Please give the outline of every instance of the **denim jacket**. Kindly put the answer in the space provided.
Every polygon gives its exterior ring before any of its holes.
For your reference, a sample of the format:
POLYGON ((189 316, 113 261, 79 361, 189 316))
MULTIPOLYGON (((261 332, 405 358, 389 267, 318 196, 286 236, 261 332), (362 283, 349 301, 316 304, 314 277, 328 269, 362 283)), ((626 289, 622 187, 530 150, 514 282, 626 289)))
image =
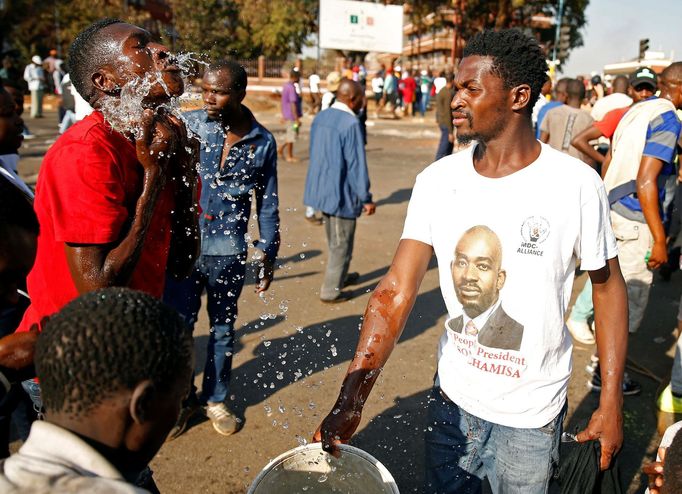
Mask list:
POLYGON ((200 168, 199 172, 201 187, 200 205, 202 210, 200 219, 201 241, 201 254, 209 256, 223 256, 244 254, 247 250, 250 238, 247 230, 251 208, 251 194, 255 195, 260 238, 254 245, 265 253, 268 259, 275 260, 280 243, 277 180, 277 148, 275 140, 271 133, 256 121, 247 107, 241 107, 252 117, 252 127, 249 133, 230 148, 222 170, 220 164, 225 137, 221 122, 209 120, 206 112, 202 109, 185 114, 189 129, 201 138, 200 168))

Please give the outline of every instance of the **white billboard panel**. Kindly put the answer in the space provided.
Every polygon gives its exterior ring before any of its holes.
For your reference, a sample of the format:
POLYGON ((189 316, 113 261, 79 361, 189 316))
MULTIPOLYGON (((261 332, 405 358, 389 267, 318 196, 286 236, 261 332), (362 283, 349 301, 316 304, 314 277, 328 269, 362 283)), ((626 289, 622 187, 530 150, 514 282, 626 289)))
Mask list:
POLYGON ((403 7, 399 5, 385 5, 359 1, 343 0, 320 0, 320 47, 325 48, 358 51, 375 51, 393 53, 402 53, 403 45, 403 7))

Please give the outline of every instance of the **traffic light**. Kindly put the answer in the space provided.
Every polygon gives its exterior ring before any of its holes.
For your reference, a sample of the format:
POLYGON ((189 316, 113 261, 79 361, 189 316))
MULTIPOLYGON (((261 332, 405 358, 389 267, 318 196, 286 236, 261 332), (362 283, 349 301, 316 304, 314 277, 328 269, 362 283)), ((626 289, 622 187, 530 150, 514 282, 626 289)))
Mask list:
POLYGON ((560 31, 558 50, 558 60, 564 60, 567 58, 570 46, 570 40, 571 26, 565 24, 561 26, 560 31))
POLYGON ((639 59, 641 60, 645 58, 645 52, 649 50, 649 40, 648 38, 646 39, 640 39, 639 44, 639 59))

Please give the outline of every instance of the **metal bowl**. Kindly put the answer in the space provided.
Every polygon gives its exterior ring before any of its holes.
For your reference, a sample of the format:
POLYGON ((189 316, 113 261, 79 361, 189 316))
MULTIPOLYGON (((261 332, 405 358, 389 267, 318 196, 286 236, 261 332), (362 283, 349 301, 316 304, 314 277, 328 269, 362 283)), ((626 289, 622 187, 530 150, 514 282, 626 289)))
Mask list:
POLYGON ((360 492, 364 494, 400 494, 391 473, 377 460, 365 451, 349 445, 339 445, 340 457, 336 458, 322 450, 321 443, 313 443, 287 451, 270 462, 258 475, 246 494, 308 494, 325 493, 356 494, 360 492))

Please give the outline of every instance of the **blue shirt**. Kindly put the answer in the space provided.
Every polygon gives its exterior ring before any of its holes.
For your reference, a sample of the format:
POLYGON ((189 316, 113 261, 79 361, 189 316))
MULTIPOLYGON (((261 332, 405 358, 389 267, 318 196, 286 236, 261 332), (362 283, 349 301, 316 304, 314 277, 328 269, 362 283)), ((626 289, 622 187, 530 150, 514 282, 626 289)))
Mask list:
MULTIPOLYGON (((658 159, 664 163, 660 173, 661 180, 658 182, 663 182, 665 177, 676 174, 675 169, 674 162, 676 154, 676 146, 682 132, 682 124, 674 111, 670 110, 654 117, 648 124, 646 140, 642 156, 648 156, 658 159)), ((619 202, 632 211, 642 212, 641 205, 635 193, 631 194, 619 200, 619 202)), ((665 187, 659 186, 659 198, 662 204, 665 200, 665 187)), ((644 101, 655 99, 655 96, 644 101)))
POLYGON ((199 135, 202 142, 199 174, 201 182, 200 204, 202 209, 200 220, 201 240, 201 254, 209 256, 223 256, 244 254, 247 250, 249 238, 247 230, 251 206, 251 194, 255 195, 260 237, 254 246, 264 251, 268 259, 275 260, 280 243, 277 180, 277 148, 275 140, 270 132, 257 122, 249 110, 243 105, 242 109, 248 113, 252 121, 251 131, 239 141, 232 145, 222 166, 220 162, 225 140, 222 122, 209 120, 205 110, 192 111, 186 114, 189 129, 199 135))
MULTIPOLYGON (((330 215, 346 218, 356 218, 361 215, 363 204, 372 202, 363 138, 358 117, 349 112, 333 107, 319 113, 313 121, 310 134, 310 164, 307 173, 304 196, 304 204, 330 215)), ((335 106, 340 105, 338 101, 335 106)))
POLYGON ((536 139, 540 139, 540 133, 541 135, 540 127, 541 129, 541 124, 548 111, 553 108, 557 107, 564 104, 555 100, 552 100, 543 106, 538 113, 535 132, 536 134, 536 139))

